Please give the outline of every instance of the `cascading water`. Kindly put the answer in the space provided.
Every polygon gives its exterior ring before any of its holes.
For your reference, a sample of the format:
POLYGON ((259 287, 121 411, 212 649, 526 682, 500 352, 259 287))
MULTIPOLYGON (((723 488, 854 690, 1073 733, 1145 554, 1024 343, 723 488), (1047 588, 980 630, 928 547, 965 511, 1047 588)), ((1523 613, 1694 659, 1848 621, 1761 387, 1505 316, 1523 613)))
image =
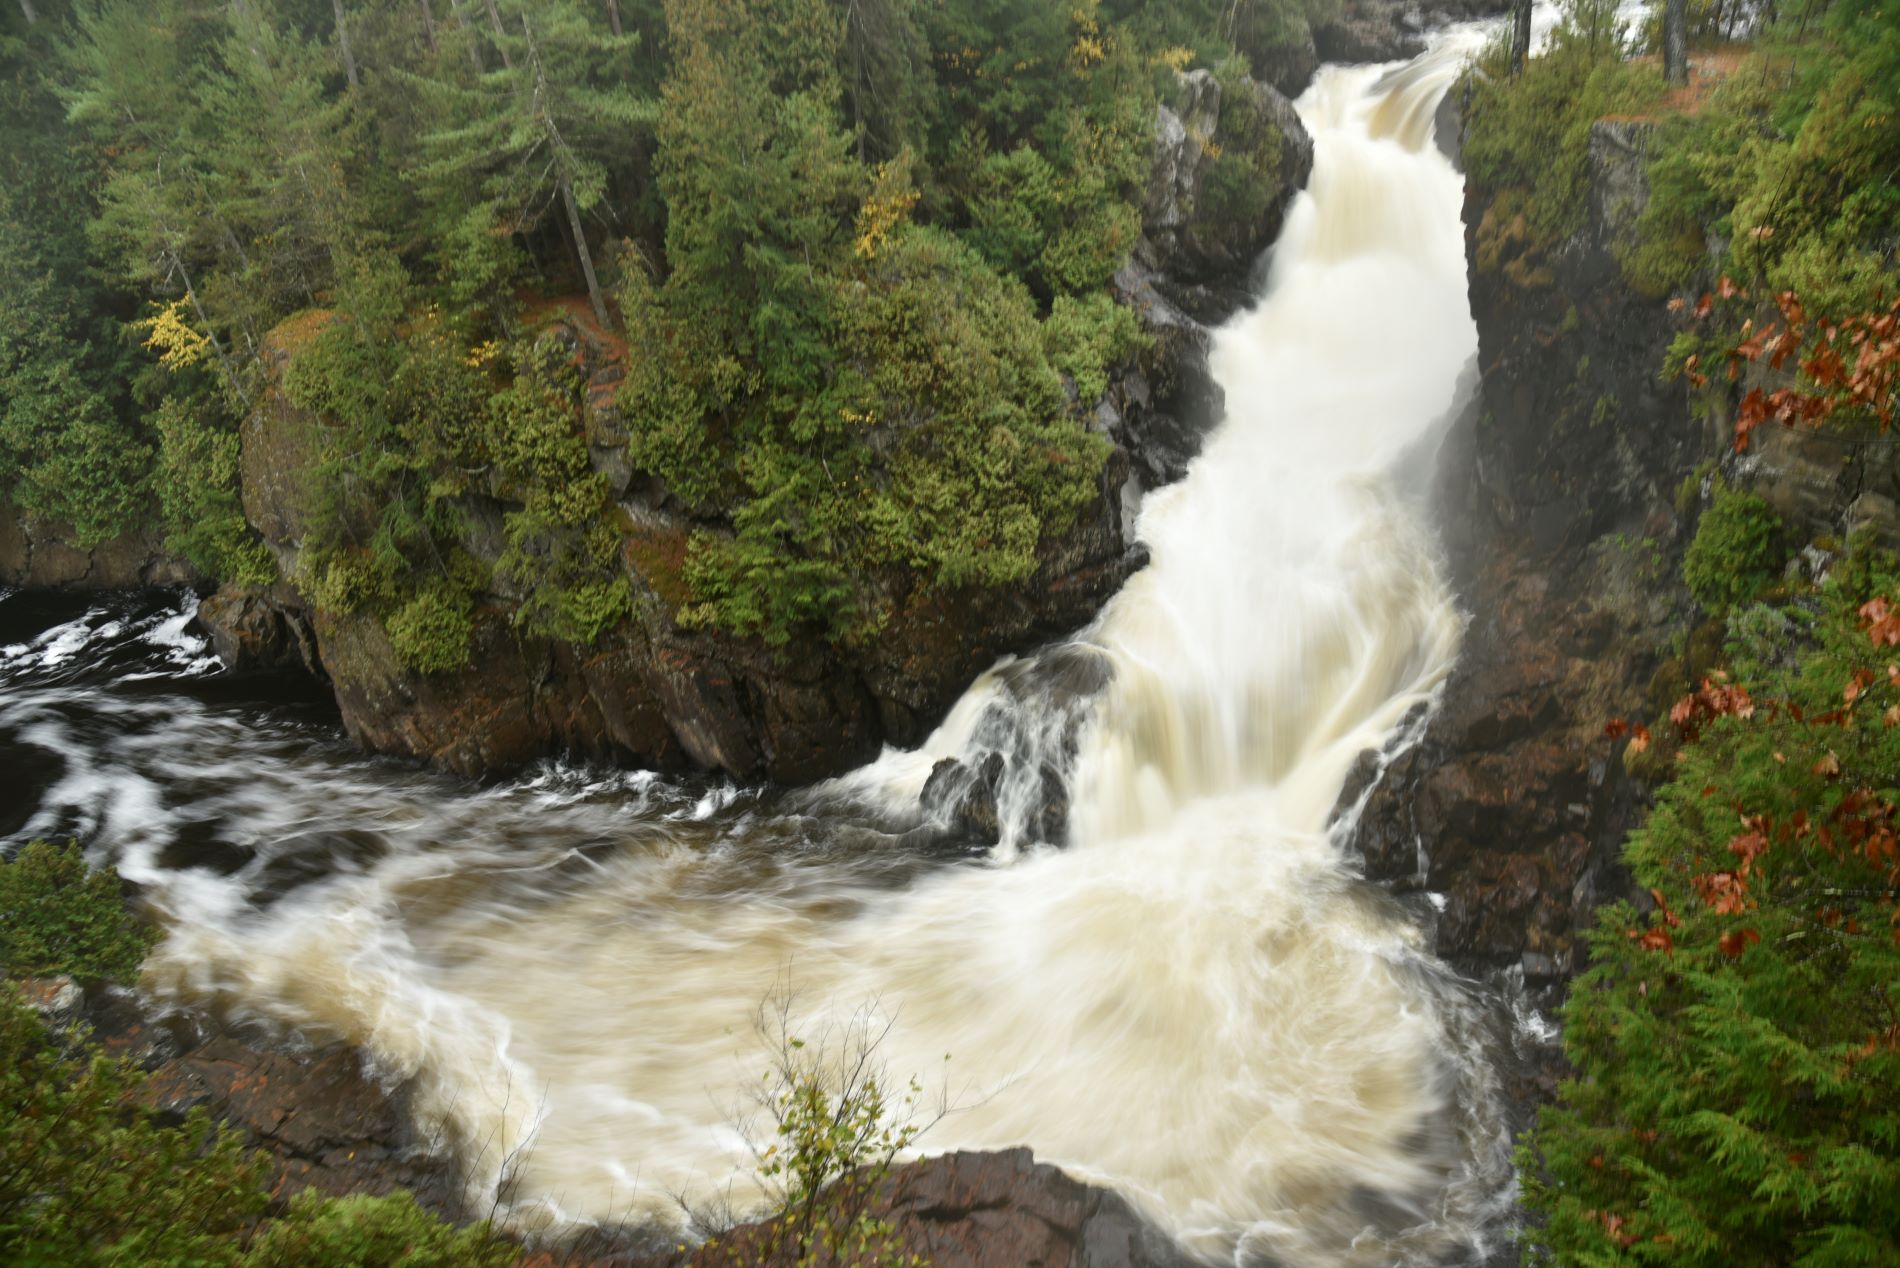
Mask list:
POLYGON ((484 790, 349 754, 296 717, 216 700, 175 613, 89 615, 0 653, 0 742, 47 768, 18 837, 79 831, 147 888, 170 931, 148 966, 152 991, 363 1045, 388 1072, 414 1080, 416 1107, 456 1145, 479 1196, 510 1176, 508 1211, 521 1222, 679 1218, 678 1195, 749 1197, 751 1150, 734 1112, 767 1064, 752 1027, 761 999, 788 983, 795 1031, 836 1034, 858 1015, 890 1026, 877 1055, 895 1075, 946 1076, 954 1110, 919 1143, 928 1150, 1025 1144, 1080 1176, 1116 1186, 1197 1250, 1242 1263, 1443 1263, 1480 1257, 1507 1204, 1510 1176, 1472 997, 1423 950, 1415 920, 1356 874, 1326 830, 1349 765, 1432 699, 1455 657, 1460 627, 1420 505, 1440 425, 1456 408, 1476 341, 1466 302, 1457 174, 1431 145, 1431 114, 1462 50, 1447 45, 1404 69, 1326 68, 1299 106, 1317 145, 1311 185, 1290 213, 1262 304, 1219 333, 1214 361, 1229 413, 1184 481, 1149 498, 1138 523, 1153 560, 1073 643, 987 675, 926 745, 799 795, 678 789, 650 776, 548 769, 484 790), (949 865, 914 846, 917 798, 936 761, 1004 742, 1011 755, 1001 794, 1006 843, 988 860, 949 865), (1070 792, 1068 848, 1038 844, 1033 805, 1052 777, 1070 792), (99 649, 145 638, 173 649, 163 673, 115 670, 99 649))

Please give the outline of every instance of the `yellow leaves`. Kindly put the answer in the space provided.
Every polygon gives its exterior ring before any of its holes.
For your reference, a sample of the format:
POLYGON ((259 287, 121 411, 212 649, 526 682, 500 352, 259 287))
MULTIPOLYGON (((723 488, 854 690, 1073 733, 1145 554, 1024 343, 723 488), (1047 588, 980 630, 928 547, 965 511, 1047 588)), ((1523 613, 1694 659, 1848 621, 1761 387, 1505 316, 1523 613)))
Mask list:
POLYGON ((134 323, 134 328, 148 332, 142 346, 158 351, 160 365, 174 372, 199 363, 211 349, 211 342, 208 336, 200 334, 187 323, 183 314, 186 300, 180 299, 167 304, 151 317, 134 323))
POLYGON ((879 165, 872 190, 860 207, 857 219, 854 252, 863 259, 873 259, 895 229, 908 220, 920 197, 911 180, 911 161, 909 151, 905 150, 894 159, 879 165))
POLYGON ((1192 49, 1182 46, 1175 46, 1160 51, 1154 58, 1154 62, 1176 72, 1184 71, 1194 60, 1195 54, 1192 49))
POLYGON ((489 365, 501 356, 504 350, 503 345, 497 340, 489 339, 473 347, 466 356, 465 363, 470 366, 479 368, 489 365))
POLYGON ((1093 3, 1073 9, 1069 15, 1076 32, 1076 39, 1070 51, 1071 68, 1079 75, 1106 61, 1109 49, 1109 37, 1104 36, 1094 12, 1093 3))

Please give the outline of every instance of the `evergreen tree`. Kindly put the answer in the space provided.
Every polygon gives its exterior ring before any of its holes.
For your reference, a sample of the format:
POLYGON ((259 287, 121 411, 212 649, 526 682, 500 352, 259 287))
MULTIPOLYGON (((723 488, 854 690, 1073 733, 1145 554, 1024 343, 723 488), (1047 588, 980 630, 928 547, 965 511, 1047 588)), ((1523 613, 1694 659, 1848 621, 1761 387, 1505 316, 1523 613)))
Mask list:
POLYGON ((1564 1013, 1566 1054, 1576 1070, 1522 1148, 1527 1203, 1540 1218, 1526 1237, 1565 1264, 1872 1266, 1900 1262, 1900 958, 1900 677, 1886 664, 1900 638, 1895 576, 1862 558, 1843 565, 1818 598, 1738 609, 1729 617, 1731 680, 1717 675, 1675 707, 1672 724, 1686 742, 1646 824, 1631 836, 1624 855, 1649 896, 1647 916, 1622 903, 1603 911, 1592 936, 1592 968, 1576 982, 1564 1013))
POLYGON ((460 220, 462 237, 530 232, 556 205, 598 321, 607 324, 607 310, 583 217, 602 210, 613 155, 630 147, 635 133, 654 124, 656 106, 622 84, 637 44, 637 36, 613 33, 598 7, 575 0, 488 2, 494 44, 504 63, 469 80, 445 76, 419 83, 442 123, 423 138, 431 160, 420 173, 439 206, 474 205, 460 220))

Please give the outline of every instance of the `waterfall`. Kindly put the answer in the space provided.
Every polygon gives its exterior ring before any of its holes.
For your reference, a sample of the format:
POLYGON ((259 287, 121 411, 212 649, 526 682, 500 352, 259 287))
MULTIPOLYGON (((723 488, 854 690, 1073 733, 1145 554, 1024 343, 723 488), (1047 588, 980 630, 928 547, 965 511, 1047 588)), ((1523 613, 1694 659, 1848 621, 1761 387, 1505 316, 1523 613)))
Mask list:
POLYGON ((1432 111, 1470 44, 1453 41, 1404 68, 1325 68, 1298 105, 1317 147, 1310 185, 1292 207, 1259 303, 1218 332, 1212 359, 1228 411, 1183 482, 1147 497, 1137 524, 1152 560, 1074 641, 986 674, 926 744, 799 795, 683 790, 652 777, 561 770, 473 792, 309 744, 301 734, 188 700, 114 697, 109 741, 74 717, 86 693, 55 683, 0 699, 0 727, 60 755, 67 770, 28 832, 83 820, 164 912, 169 932, 147 967, 154 992, 365 1046, 471 1167, 471 1191, 521 1226, 630 1219, 680 1222, 681 1204, 757 1195, 745 1106, 768 1062, 753 1028, 761 1001, 776 992, 796 1033, 819 1040, 869 1020, 890 1074, 943 1088, 952 1110, 917 1143, 926 1151, 1025 1145, 1076 1175, 1117 1188, 1191 1247, 1228 1262, 1375 1266, 1477 1257, 1508 1199, 1510 1175, 1471 991, 1428 954, 1415 917, 1361 878, 1326 826, 1350 765, 1434 699, 1455 657, 1461 629, 1422 502, 1442 426, 1459 406, 1477 341, 1466 301, 1458 175, 1432 144, 1432 111), (986 747, 1007 750, 1004 845, 984 860, 951 864, 919 857, 903 832, 933 765, 986 747), (1050 778, 1067 789, 1067 846, 1040 841, 1032 806, 1050 778), (248 853, 208 862, 193 844, 218 833, 248 853))

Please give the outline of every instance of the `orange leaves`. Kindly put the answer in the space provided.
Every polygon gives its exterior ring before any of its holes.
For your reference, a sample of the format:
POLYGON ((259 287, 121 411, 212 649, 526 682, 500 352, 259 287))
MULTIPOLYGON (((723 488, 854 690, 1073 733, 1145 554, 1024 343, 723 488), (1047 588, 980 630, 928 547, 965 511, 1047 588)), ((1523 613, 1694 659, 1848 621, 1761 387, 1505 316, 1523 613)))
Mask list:
MULTIPOLYGON (((1900 612, 1896 612, 1886 597, 1876 597, 1858 607, 1858 615, 1861 626, 1875 647, 1882 647, 1900 645, 1900 612)), ((1890 668, 1890 678, 1895 676, 1890 668)))
POLYGON ((1694 740, 1704 724, 1717 717, 1730 716, 1745 720, 1752 718, 1757 707, 1745 688, 1727 683, 1722 675, 1714 674, 1703 679, 1698 690, 1681 698, 1670 710, 1670 719, 1685 742, 1694 740))
POLYGON ((1662 927, 1653 927, 1642 931, 1632 929, 1627 931, 1627 936, 1637 941, 1644 950, 1661 951, 1667 954, 1673 953, 1673 938, 1667 929, 1662 927))
POLYGON ((1651 742, 1651 733, 1645 724, 1631 724, 1622 719, 1614 719, 1604 726, 1604 734, 1613 741, 1628 735, 1630 738, 1628 747, 1631 752, 1639 754, 1647 750, 1651 742))
MULTIPOLYGON (((1751 389, 1743 398, 1737 414, 1734 436, 1735 451, 1746 452, 1753 429, 1770 420, 1784 426, 1819 426, 1840 416, 1870 421, 1883 431, 1892 425, 1895 408, 1900 406, 1900 299, 1887 308, 1830 319, 1813 319, 1796 293, 1784 290, 1773 298, 1781 320, 1756 329, 1752 321, 1743 323, 1741 340, 1729 351, 1730 378, 1738 378, 1743 363, 1763 364, 1780 373, 1793 361, 1806 385, 1751 389)), ((1713 312, 1717 300, 1750 300, 1747 292, 1724 276, 1714 293, 1704 293, 1693 307, 1693 317, 1704 320, 1713 312)), ((1684 371, 1698 387, 1707 383, 1692 357, 1684 366, 1684 371)))
POLYGON ((1745 909, 1746 882, 1734 872, 1726 871, 1692 877, 1692 884, 1700 898, 1716 915, 1738 915, 1745 909))
POLYGON ((1718 947, 1722 953, 1730 958, 1738 958, 1749 945, 1759 943, 1760 937, 1756 930, 1744 928, 1725 934, 1718 940, 1718 947))

